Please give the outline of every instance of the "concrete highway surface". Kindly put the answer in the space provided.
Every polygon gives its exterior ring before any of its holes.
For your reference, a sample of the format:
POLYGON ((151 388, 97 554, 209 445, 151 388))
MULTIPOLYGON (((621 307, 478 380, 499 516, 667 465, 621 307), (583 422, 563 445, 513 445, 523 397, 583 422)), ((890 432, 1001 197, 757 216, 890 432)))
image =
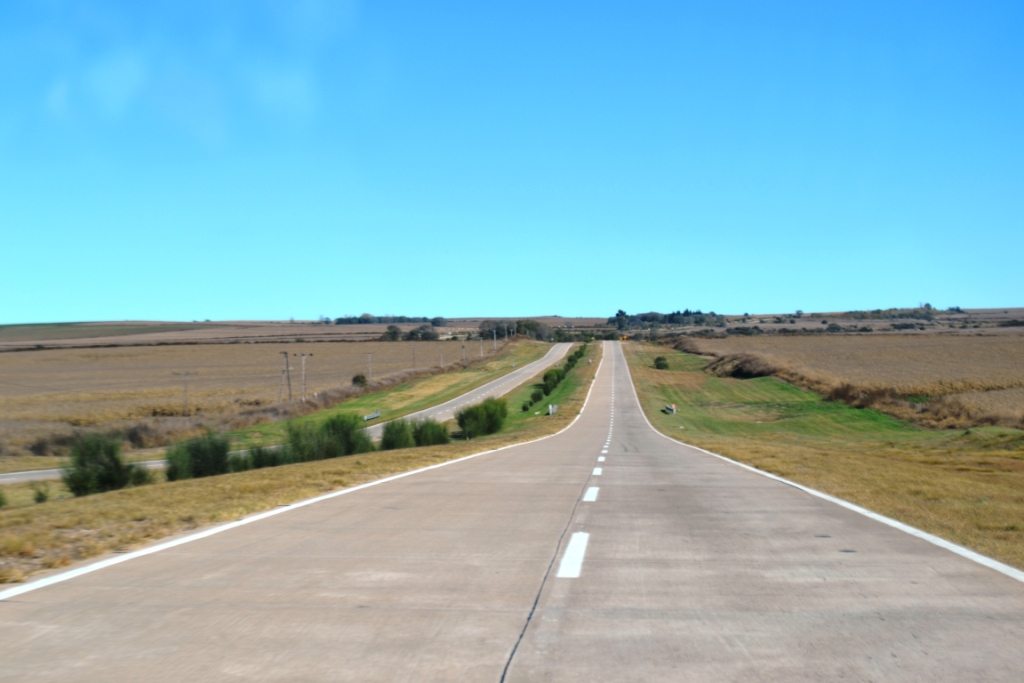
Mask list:
MULTIPOLYGON (((489 397, 499 397, 505 395, 548 367, 552 366, 564 357, 573 344, 567 343, 554 344, 542 358, 516 369, 501 377, 444 403, 406 416, 410 420, 430 418, 442 422, 453 419, 455 413, 460 407, 480 402, 489 397)), ((62 478, 62 469, 33 470, 0 474, 0 484, 28 483, 32 481, 55 480, 62 478)), ((138 462, 137 464, 148 469, 163 469, 166 465, 166 461, 162 459, 138 462)), ((380 440, 384 422, 370 425, 366 430, 374 440, 380 440)))
POLYGON ((320 500, 189 542, 18 594, 0 592, 0 680, 7 681, 876 681, 1024 681, 1024 582, 807 492, 663 437, 651 429, 640 411, 618 343, 605 341, 605 356, 584 412, 570 428, 551 438, 475 456, 320 500))

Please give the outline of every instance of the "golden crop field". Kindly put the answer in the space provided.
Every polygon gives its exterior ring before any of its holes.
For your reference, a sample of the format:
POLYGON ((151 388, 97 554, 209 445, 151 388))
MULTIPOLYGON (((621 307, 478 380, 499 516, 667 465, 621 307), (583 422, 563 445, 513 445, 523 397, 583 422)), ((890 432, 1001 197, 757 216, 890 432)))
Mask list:
POLYGON ((992 415, 1018 421, 1024 425, 1024 386, 1011 389, 968 392, 956 394, 946 397, 942 400, 957 404, 976 414, 983 415, 992 415))
MULTIPOLYGON (((369 376, 371 363, 373 379, 397 372, 431 368, 463 360, 463 341, 409 342, 212 344, 62 349, 0 353, 0 441, 7 445, 23 443, 41 434, 120 421, 184 414, 184 373, 188 373, 188 414, 207 416, 230 414, 250 408, 274 404, 282 397, 288 399, 287 381, 282 388, 283 352, 287 352, 291 371, 291 389, 294 399, 302 398, 302 354, 309 354, 305 361, 306 395, 351 384, 352 377, 359 372, 369 376)), ((480 358, 481 350, 479 342, 465 342, 467 358, 480 358)), ((493 344, 484 343, 483 353, 490 356, 493 344)))
MULTIPOLYGON (((933 335, 831 335, 730 337, 722 339, 696 339, 685 342, 701 352, 722 357, 751 357, 778 376, 826 394, 842 385, 848 385, 857 392, 873 392, 893 398, 903 397, 912 401, 931 402, 934 414, 947 419, 960 407, 962 420, 1010 422, 1021 419, 1024 407, 1024 334, 978 335, 933 335)), ((919 406, 918 411, 927 416, 928 412, 919 406)))

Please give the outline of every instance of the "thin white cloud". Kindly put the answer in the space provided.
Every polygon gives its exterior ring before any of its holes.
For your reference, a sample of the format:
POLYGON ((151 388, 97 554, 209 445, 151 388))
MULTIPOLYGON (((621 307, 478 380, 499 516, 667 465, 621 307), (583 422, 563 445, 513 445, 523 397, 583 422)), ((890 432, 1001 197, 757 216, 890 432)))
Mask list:
POLYGON ((298 68, 264 67, 253 72, 251 76, 252 91, 256 100, 264 109, 273 114, 293 118, 306 118, 312 115, 316 109, 317 91, 315 81, 310 71, 298 68))
POLYGON ((129 108, 146 84, 148 74, 145 63, 137 57, 127 53, 109 56, 96 62, 85 74, 84 85, 93 97, 100 110, 108 116, 119 117, 129 108))
POLYGON ((46 94, 44 101, 44 107, 47 113, 54 118, 60 119, 64 119, 68 117, 69 111, 70 87, 66 79, 60 79, 51 85, 46 94))

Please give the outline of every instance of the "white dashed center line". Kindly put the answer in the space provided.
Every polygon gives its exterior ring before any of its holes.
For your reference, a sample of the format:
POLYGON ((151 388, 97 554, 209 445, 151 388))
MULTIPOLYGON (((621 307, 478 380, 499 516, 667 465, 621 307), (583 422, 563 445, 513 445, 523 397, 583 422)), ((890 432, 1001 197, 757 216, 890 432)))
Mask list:
POLYGON ((565 551, 557 573, 557 578, 578 578, 580 575, 589 538, 589 534, 585 532, 576 532, 572 536, 568 545, 565 551))
POLYGON ((585 502, 596 502, 599 490, 599 487, 589 487, 584 495, 582 500, 585 502))
POLYGON ((592 475, 595 476, 601 476, 603 471, 601 467, 595 467, 593 470, 592 475))
POLYGON ((605 461, 605 457, 603 456, 599 456, 598 458, 598 462, 603 462, 605 461))

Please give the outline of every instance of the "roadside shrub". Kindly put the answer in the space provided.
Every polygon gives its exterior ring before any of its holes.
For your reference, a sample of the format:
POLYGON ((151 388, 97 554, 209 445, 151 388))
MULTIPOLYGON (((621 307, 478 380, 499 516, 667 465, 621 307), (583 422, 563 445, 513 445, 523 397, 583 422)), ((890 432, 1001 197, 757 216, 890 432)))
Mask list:
POLYGON ((143 448, 154 438, 155 434, 154 430, 148 425, 144 423, 138 423, 127 430, 125 435, 129 443, 135 448, 143 448))
POLYGON ((660 356, 655 358, 654 363, 654 368, 661 370, 665 370, 669 369, 669 365, 666 358, 664 356, 660 356))
POLYGON ((339 444, 341 451, 341 455, 350 455, 373 451, 373 443, 365 432, 363 420, 355 415, 345 414, 332 416, 322 423, 321 428, 326 437, 339 444))
POLYGON ((120 454, 121 444, 119 440, 100 434, 92 434, 75 440, 71 446, 71 463, 62 471, 62 479, 69 490, 77 497, 124 488, 131 483, 132 470, 137 466, 124 464, 120 454))
POLYGON ((270 450, 265 448, 258 447, 252 449, 248 455, 252 469, 259 469, 269 467, 274 467, 282 464, 281 449, 270 450))
POLYGON ((253 469, 251 454, 247 453, 237 455, 228 458, 228 469, 229 473, 235 473, 248 471, 253 469))
POLYGON ((360 373, 353 376, 352 380, 352 384, 361 388, 365 388, 367 385, 367 381, 366 376, 360 373))
POLYGON ((6 498, 3 492, 1 490, 0 492, 0 508, 1 508, 5 507, 7 503, 6 498))
POLYGON ((29 485, 33 492, 33 496, 34 502, 38 504, 46 502, 49 498, 50 492, 48 483, 43 482, 33 482, 29 485))
POLYGON ((541 388, 537 388, 532 392, 530 397, 531 403, 537 403, 544 399, 545 392, 541 388))
POLYGON ((225 438, 211 433, 173 446, 168 450, 166 476, 169 481, 173 481, 192 478, 200 478, 228 473, 230 469, 229 458, 229 441, 225 438))
POLYGON ((529 411, 533 404, 529 401, 524 401, 521 407, 523 413, 529 411))
POLYGON ((469 439, 484 435, 496 433, 501 429, 507 416, 507 402, 503 399, 489 398, 480 403, 460 410, 456 415, 456 419, 464 437, 469 439))
POLYGON ((414 440, 413 431, 409 423, 403 419, 395 419, 384 424, 380 448, 382 450, 390 450, 414 447, 416 445, 414 440))
POLYGON ((544 395, 549 395, 564 378, 564 371, 559 368, 553 368, 546 372, 543 377, 543 391, 544 395))
POLYGON ((153 475, 150 470, 141 465, 132 465, 129 476, 129 486, 135 487, 136 486, 148 485, 153 483, 153 475))
POLYGON ((283 462, 303 462, 327 459, 373 451, 373 444, 365 432, 361 420, 355 415, 346 414, 332 416, 319 425, 308 423, 289 423, 287 427, 288 435, 287 452, 281 455, 283 462))
POLYGON ((417 447, 446 444, 450 442, 450 436, 446 427, 432 419, 425 419, 414 424, 412 428, 414 440, 417 447))

